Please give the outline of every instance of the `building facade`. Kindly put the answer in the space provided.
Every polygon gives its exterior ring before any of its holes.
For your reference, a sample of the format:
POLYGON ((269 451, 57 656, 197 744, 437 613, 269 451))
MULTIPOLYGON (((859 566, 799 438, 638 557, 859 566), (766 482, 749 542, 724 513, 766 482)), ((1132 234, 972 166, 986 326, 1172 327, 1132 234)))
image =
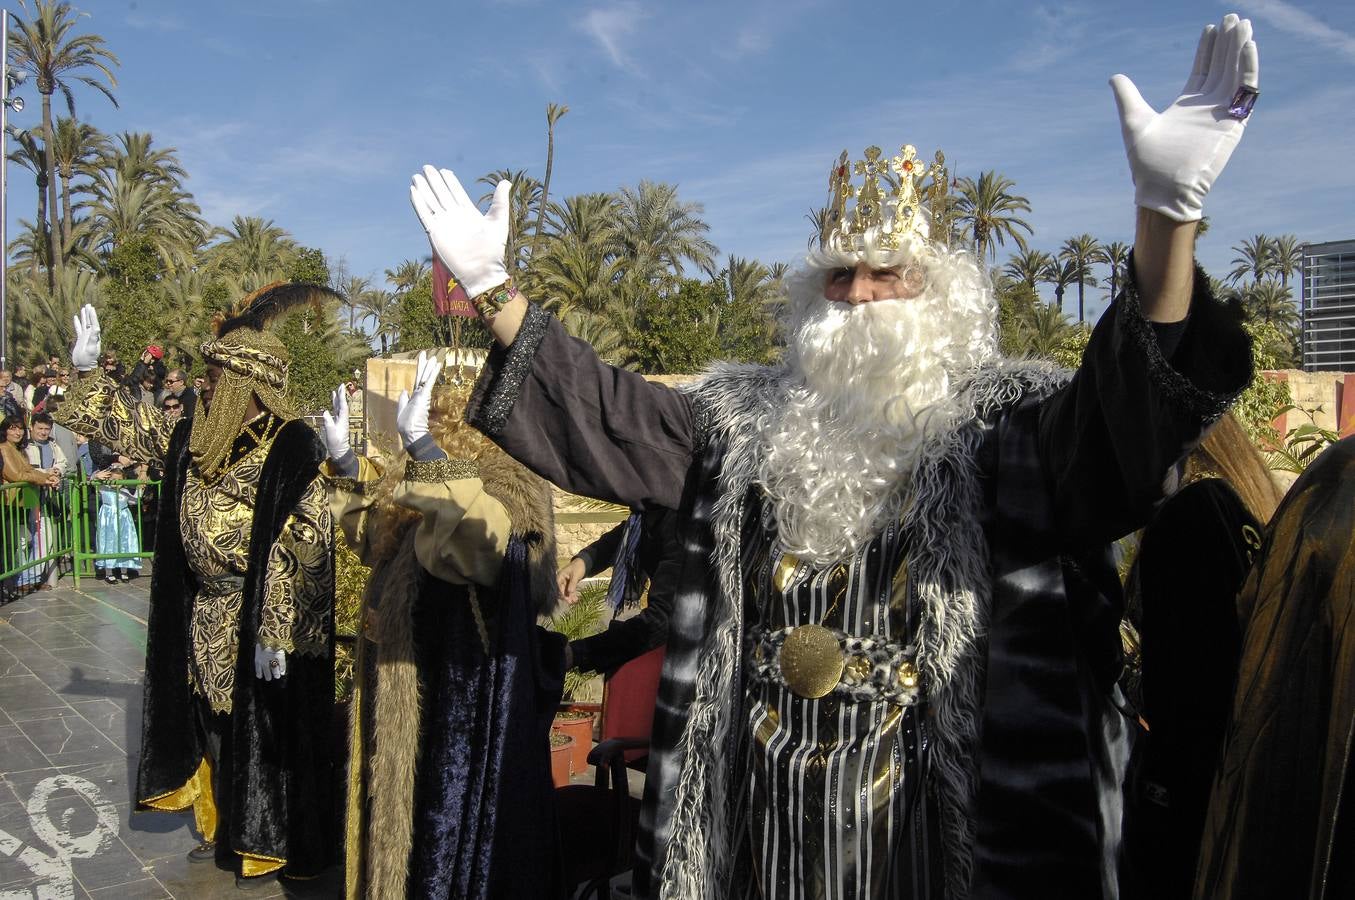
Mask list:
POLYGON ((1302 363, 1304 371, 1355 371, 1355 240, 1305 244, 1303 248, 1301 287, 1302 335, 1302 363))

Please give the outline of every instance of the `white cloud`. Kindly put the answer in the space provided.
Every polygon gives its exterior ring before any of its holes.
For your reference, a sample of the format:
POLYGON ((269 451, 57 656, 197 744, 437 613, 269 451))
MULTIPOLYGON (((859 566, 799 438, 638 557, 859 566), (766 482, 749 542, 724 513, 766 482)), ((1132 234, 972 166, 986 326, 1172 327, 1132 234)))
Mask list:
POLYGON ((1274 27, 1333 49, 1355 62, 1355 35, 1337 29, 1308 12, 1284 0, 1251 0, 1245 4, 1251 15, 1274 27))
POLYGON ((634 2, 622 2, 590 10, 578 25, 602 47, 614 65, 621 69, 634 72, 635 68, 624 48, 626 41, 632 37, 647 14, 634 2))

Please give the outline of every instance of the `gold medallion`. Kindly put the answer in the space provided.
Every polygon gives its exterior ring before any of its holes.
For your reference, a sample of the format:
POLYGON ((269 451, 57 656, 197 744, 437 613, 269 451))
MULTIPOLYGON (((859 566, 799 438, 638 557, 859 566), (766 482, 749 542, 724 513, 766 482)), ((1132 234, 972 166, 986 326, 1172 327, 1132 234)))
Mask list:
POLYGON ((840 680, 845 664, 839 640, 831 630, 820 625, 797 626, 787 635, 779 653, 779 660, 784 681, 793 694, 808 699, 818 699, 830 693, 840 680))

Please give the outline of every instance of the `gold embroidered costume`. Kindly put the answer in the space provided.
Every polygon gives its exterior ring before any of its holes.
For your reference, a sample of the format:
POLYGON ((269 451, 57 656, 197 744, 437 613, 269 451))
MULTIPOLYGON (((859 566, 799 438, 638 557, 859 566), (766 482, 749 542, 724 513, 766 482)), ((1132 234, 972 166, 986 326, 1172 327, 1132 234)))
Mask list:
MULTIPOLYGON (((217 863, 247 878, 281 870, 293 877, 314 877, 333 862, 331 726, 334 688, 333 565, 334 524, 319 467, 324 454, 318 435, 296 415, 286 396, 288 349, 268 325, 290 307, 338 295, 312 285, 270 285, 241 302, 242 311, 218 325, 217 337, 201 346, 211 385, 192 420, 174 423, 103 375, 85 376, 60 410, 61 423, 137 460, 162 462, 164 473, 148 626, 142 732, 136 793, 139 808, 178 810, 193 807, 203 839, 214 844, 217 863), (261 657, 269 663, 257 678, 261 657)), ((88 309, 85 327, 97 330, 97 317, 88 309)))

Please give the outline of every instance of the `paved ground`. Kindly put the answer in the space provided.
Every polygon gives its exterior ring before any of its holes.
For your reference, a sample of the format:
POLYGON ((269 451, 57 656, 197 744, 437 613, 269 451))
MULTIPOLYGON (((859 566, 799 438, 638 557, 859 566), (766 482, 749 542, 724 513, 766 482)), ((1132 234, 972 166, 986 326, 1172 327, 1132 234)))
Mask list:
POLYGON ((148 577, 117 587, 86 579, 77 591, 67 577, 56 591, 35 593, 0 609, 0 900, 88 898, 139 900, 143 898, 290 897, 337 897, 342 879, 336 868, 324 878, 297 888, 278 886, 244 895, 237 892, 231 875, 206 864, 189 865, 184 854, 196 844, 189 813, 131 812, 130 785, 134 783, 138 748, 148 577))

